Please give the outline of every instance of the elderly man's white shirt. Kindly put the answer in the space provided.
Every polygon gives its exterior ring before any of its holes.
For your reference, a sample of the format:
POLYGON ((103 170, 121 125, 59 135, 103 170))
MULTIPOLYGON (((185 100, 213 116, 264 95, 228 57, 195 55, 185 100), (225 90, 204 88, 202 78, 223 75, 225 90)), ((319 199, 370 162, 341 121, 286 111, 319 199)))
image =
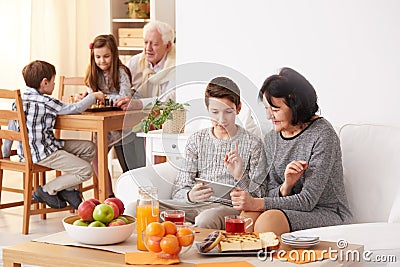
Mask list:
MULTIPOLYGON (((154 102, 157 97, 162 101, 166 101, 168 97, 175 99, 175 92, 171 93, 171 89, 175 88, 176 82, 174 78, 161 84, 160 83, 161 92, 161 96, 155 96, 151 98, 142 98, 135 93, 133 97, 141 100, 144 108, 150 103, 154 102)), ((142 82, 142 71, 140 67, 139 61, 142 56, 143 52, 133 56, 129 61, 127 65, 131 72, 132 76, 132 85, 134 90, 137 90, 141 86, 142 82)), ((160 62, 153 66, 149 63, 149 68, 153 70, 156 74, 157 73, 161 72, 164 68, 165 63, 168 55, 165 55, 160 62)), ((148 84, 147 90, 152 91, 152 85, 148 84)))

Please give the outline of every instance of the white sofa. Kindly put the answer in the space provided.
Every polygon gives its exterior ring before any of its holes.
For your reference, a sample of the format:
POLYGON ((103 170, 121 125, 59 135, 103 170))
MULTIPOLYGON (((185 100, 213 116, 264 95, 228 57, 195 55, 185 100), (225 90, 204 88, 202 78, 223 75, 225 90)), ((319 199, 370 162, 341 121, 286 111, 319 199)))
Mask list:
MULTIPOLYGON (((318 235, 322 239, 336 242, 341 239, 350 243, 363 244, 366 251, 373 251, 375 255, 380 254, 397 256, 397 261, 400 265, 400 127, 363 124, 347 124, 338 130, 341 141, 343 160, 345 185, 350 207, 354 216, 354 224, 310 229, 298 232, 305 235, 318 235)), ((159 187, 159 199, 171 198, 171 187, 178 170, 168 163, 164 163, 149 167, 141 168, 124 173, 118 180, 116 186, 116 195, 126 204, 128 213, 133 214, 137 195, 137 185, 153 185, 159 187)))
MULTIPOLYGON (((397 257, 397 262, 388 264, 392 266, 400 266, 400 137, 400 127, 362 124, 364 125, 348 124, 340 128, 339 133, 342 150, 345 186, 349 204, 354 216, 354 223, 349 225, 334 226, 309 229, 295 232, 301 235, 317 235, 323 240, 336 242, 343 240, 352 243, 364 245, 364 251, 371 251, 370 259, 375 259, 376 255, 393 256, 397 257)), ((386 263, 369 262, 373 266, 385 266, 386 263)))

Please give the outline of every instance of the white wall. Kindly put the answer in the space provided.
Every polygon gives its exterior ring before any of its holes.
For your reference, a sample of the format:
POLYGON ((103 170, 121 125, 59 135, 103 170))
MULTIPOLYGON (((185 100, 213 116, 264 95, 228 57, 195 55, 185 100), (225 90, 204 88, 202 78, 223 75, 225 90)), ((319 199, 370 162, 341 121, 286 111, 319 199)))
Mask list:
POLYGON ((29 28, 25 27, 25 25, 30 25, 30 0, 9 1, 5 0, 0 0, 0 34, 1 38, 0 47, 0 56, 1 60, 0 69, 0 88, 7 89, 14 89, 21 88, 24 84, 21 72, 27 61, 29 61, 30 37, 29 28))
MULTIPOLYGON (((397 13, 400 9, 400 1, 396 0, 301 0, 254 0, 245 2, 232 0, 205 0, 201 1, 189 0, 176 0, 177 56, 178 63, 208 62, 221 64, 242 74, 255 84, 255 88, 241 86, 243 90, 256 99, 258 89, 267 76, 277 72, 282 66, 289 66, 299 71, 313 84, 317 92, 322 115, 336 125, 352 122, 400 123, 398 108, 400 97, 400 17, 397 13)), ((188 99, 194 96, 202 96, 205 87, 198 86, 196 90, 181 90, 178 95, 180 99, 188 99)), ((257 101, 245 99, 253 103, 257 101)))

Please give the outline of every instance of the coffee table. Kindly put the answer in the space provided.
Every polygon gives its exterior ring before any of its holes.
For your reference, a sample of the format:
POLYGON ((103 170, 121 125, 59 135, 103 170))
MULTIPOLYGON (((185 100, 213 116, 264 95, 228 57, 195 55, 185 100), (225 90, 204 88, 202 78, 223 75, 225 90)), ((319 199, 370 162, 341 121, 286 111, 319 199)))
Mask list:
MULTIPOLYGON (((93 267, 108 267, 133 266, 125 264, 125 258, 124 254, 94 249, 78 247, 58 245, 31 241, 3 248, 3 261, 4 267, 19 267, 23 264, 51 267, 70 266, 93 267)), ((200 255, 196 256, 195 263, 205 262, 224 261, 240 261, 245 260, 257 266, 265 266, 271 264, 274 266, 300 266, 276 260, 272 262, 266 262, 260 261, 255 257, 209 257, 200 255)), ((207 229, 196 229, 196 241, 201 241, 213 230, 207 229)), ((332 262, 327 260, 322 262, 317 262, 306 264, 306 266, 340 266, 338 262, 332 262)), ((322 248, 335 247, 336 243, 322 241, 317 245, 320 250, 322 248)), ((358 250, 362 256, 363 249, 362 245, 349 244, 347 248, 353 250, 358 250)), ((182 262, 172 266, 194 266, 193 263, 182 262)), ((362 262, 348 262, 348 266, 362 266, 362 262)))

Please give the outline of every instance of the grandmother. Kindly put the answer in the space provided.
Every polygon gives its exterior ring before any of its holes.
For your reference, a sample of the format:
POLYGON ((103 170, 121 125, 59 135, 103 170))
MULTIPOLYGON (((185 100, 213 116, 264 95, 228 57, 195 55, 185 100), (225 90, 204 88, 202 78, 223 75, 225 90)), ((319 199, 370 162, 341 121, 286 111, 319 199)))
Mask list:
POLYGON ((263 173, 259 173, 253 181, 250 187, 250 193, 237 189, 231 192, 232 203, 234 208, 242 211, 242 215, 253 218, 254 223, 254 231, 259 232, 273 231, 278 235, 287 232, 310 228, 351 223, 352 216, 349 208, 344 186, 341 150, 339 138, 331 124, 324 118, 316 114, 319 109, 317 102, 317 96, 313 86, 300 74, 291 68, 284 68, 276 75, 272 75, 265 80, 259 93, 259 98, 263 103, 266 109, 268 118, 272 121, 274 128, 265 137, 266 168, 263 173))

